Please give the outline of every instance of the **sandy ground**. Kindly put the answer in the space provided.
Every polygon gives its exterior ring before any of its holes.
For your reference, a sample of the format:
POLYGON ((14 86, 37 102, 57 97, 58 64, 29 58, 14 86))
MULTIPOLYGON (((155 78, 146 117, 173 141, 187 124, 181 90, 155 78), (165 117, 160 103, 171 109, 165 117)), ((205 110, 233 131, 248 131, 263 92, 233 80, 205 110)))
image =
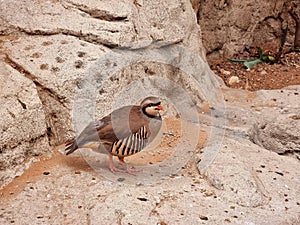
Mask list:
MULTIPOLYGON (((108 156, 103 154, 94 153, 88 150, 81 150, 83 154, 78 151, 74 154, 67 156, 62 153, 64 145, 60 145, 55 148, 53 152, 39 157, 35 157, 35 162, 21 176, 17 177, 10 183, 0 190, 0 195, 2 199, 11 200, 15 198, 25 187, 37 181, 41 180, 51 173, 52 168, 62 167, 62 173, 70 172, 71 173, 79 174, 83 171, 90 173, 96 173, 94 167, 101 166, 107 175, 111 173, 108 168, 108 156), (101 160, 97 159, 95 161, 95 157, 101 158, 101 160)), ((143 168, 144 166, 156 164, 168 160, 168 158, 172 153, 175 146, 177 146, 181 138, 181 121, 178 119, 174 119, 166 118, 164 121, 164 126, 160 133, 161 133, 159 140, 155 140, 160 142, 159 146, 151 145, 141 152, 125 159, 129 166, 143 168)), ((199 137, 199 144, 194 153, 201 151, 201 147, 205 146, 208 136, 207 130, 200 130, 199 137)), ((198 174, 196 167, 192 162, 189 162, 185 165, 192 170, 188 173, 198 174)), ((118 165, 116 158, 114 163, 118 165)), ((122 173, 115 173, 118 175, 122 175, 122 173)), ((58 178, 62 174, 57 174, 58 178)), ((139 172, 138 171, 136 175, 137 177, 139 172)))

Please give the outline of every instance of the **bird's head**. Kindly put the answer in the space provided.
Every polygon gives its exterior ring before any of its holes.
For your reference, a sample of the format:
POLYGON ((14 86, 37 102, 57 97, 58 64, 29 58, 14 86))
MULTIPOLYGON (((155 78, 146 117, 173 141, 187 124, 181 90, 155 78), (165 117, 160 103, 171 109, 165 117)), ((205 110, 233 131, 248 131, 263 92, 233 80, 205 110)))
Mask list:
POLYGON ((141 107, 144 113, 145 114, 150 117, 155 117, 160 116, 159 111, 164 110, 164 109, 161 105, 161 100, 156 97, 152 97, 152 96, 144 99, 141 103, 141 107))

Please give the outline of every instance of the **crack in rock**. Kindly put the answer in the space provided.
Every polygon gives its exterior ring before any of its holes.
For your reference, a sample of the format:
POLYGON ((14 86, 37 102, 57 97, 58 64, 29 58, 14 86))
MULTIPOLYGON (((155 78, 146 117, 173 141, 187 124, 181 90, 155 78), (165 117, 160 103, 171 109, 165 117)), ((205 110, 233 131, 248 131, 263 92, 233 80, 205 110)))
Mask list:
MULTIPOLYGON (((6 63, 30 80, 36 85, 38 92, 39 97, 41 93, 40 94, 41 91, 45 93, 49 96, 51 97, 62 104, 64 107, 68 107, 65 105, 66 99, 66 98, 62 96, 60 96, 54 91, 49 88, 44 86, 41 82, 38 81, 38 78, 12 59, 9 55, 6 54, 5 61, 6 63)), ((26 107, 25 103, 24 103, 20 101, 22 100, 18 99, 23 108, 26 107)), ((43 103, 42 99, 40 97, 41 102, 43 103)))
MULTIPOLYGON (((71 7, 75 8, 80 11, 84 13, 93 18, 94 18, 107 21, 124 21, 128 20, 128 16, 126 15, 115 15, 106 10, 99 9, 95 9, 91 8, 86 5, 81 4, 77 4, 73 2, 68 1, 69 5, 71 5, 71 7)), ((65 4, 62 5, 67 9, 70 7, 65 4)))

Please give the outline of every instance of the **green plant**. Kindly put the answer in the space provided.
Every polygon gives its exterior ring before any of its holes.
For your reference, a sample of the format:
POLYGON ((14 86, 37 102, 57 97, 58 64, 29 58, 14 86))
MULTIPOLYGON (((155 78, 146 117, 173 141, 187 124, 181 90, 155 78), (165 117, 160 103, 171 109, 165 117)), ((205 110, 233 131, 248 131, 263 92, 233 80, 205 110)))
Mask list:
POLYGON ((275 62, 275 58, 272 56, 267 54, 263 54, 263 52, 261 48, 258 48, 258 50, 259 58, 255 59, 228 59, 232 62, 243 63, 246 68, 249 69, 262 62, 264 62, 272 64, 275 62))

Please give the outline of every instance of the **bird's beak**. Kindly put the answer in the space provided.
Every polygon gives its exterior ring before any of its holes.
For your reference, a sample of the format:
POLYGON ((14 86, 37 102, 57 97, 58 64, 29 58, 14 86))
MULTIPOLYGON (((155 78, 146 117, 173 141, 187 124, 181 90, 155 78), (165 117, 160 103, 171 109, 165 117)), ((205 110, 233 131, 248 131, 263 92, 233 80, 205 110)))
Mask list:
POLYGON ((157 109, 161 110, 165 110, 164 109, 160 104, 159 106, 158 104, 157 109))

